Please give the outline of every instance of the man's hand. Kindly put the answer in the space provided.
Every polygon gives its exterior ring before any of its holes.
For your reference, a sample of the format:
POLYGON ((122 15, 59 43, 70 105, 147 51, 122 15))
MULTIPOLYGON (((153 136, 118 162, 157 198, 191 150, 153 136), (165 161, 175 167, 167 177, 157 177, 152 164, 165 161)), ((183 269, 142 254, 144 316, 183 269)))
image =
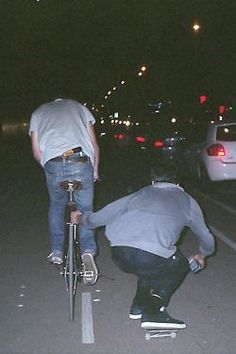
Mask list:
POLYGON ((189 260, 190 259, 196 259, 200 265, 201 265, 202 269, 206 267, 206 259, 203 255, 199 254, 197 254, 190 256, 189 260))
POLYGON ((93 176, 94 183, 95 181, 99 181, 100 177, 99 179, 99 175, 97 171, 94 171, 93 176))
POLYGON ((40 148, 39 143, 38 133, 36 131, 32 131, 31 134, 32 151, 33 153, 34 158, 40 163, 42 154, 42 152, 40 148))
POLYGON ((74 223, 79 223, 80 219, 80 216, 83 214, 78 210, 74 211, 72 211, 71 214, 71 222, 74 223))

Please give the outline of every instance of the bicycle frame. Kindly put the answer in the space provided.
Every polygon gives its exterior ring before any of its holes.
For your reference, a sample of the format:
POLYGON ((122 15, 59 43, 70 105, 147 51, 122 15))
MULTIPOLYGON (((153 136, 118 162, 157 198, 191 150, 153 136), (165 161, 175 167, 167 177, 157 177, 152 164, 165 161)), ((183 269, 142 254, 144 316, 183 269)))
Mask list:
POLYGON ((64 181, 60 183, 60 188, 68 192, 68 201, 66 209, 66 222, 64 254, 64 260, 63 271, 62 273, 65 279, 66 284, 69 298, 69 319, 73 321, 74 317, 75 298, 78 280, 83 276, 82 266, 82 262, 80 258, 79 248, 78 231, 78 224, 71 222, 71 212, 76 210, 76 207, 73 196, 74 191, 82 188, 81 182, 77 181, 64 181))

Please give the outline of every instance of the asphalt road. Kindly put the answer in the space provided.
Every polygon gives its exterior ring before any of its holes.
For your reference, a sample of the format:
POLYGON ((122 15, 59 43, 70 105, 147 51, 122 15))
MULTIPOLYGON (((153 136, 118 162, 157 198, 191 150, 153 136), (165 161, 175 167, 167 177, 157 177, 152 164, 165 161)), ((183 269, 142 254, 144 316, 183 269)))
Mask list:
MULTIPOLYGON (((75 354, 79 353, 118 354, 128 353, 133 354, 236 354, 236 302, 236 288, 235 265, 236 258, 235 213, 234 208, 227 209, 224 204, 216 203, 214 197, 188 186, 199 201, 206 215, 206 219, 216 236, 217 244, 216 256, 209 258, 207 269, 198 274, 190 274, 172 298, 168 311, 172 316, 186 321, 188 328, 178 333, 175 339, 168 338, 145 340, 145 331, 141 329, 139 320, 128 319, 129 308, 135 291, 136 280, 134 276, 122 273, 114 264, 110 257, 110 248, 102 229, 98 230, 97 236, 99 251, 97 260, 101 276, 95 286, 91 287, 79 284, 76 299, 75 322, 69 322, 67 294, 64 281, 58 270, 45 262, 48 253, 47 224, 47 197, 42 170, 33 160, 30 153, 30 146, 23 141, 12 141, 1 144, 1 170, 0 181, 1 195, 0 232, 1 240, 0 249, 1 285, 0 289, 1 309, 0 354, 75 354)), ((101 206, 108 200, 114 199, 121 191, 116 192, 115 186, 110 179, 97 187, 97 207, 101 206)), ((193 235, 189 232, 184 238, 181 246, 182 250, 187 256, 193 253, 197 246, 193 235)))

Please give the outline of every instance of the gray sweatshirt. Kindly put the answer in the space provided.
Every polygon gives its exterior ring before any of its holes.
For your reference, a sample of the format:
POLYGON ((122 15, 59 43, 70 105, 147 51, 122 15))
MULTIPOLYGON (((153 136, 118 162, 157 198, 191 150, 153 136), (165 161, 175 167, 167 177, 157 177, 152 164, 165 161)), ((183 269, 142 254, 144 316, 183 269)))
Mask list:
POLYGON ((214 238, 207 227, 204 220, 202 212, 197 202, 187 193, 180 187, 174 184, 161 182, 146 187, 134 193, 114 201, 95 213, 82 214, 81 222, 91 229, 106 225, 105 233, 112 246, 128 246, 141 249, 155 254, 165 258, 169 257, 176 252, 176 244, 184 227, 189 227, 199 240, 199 252, 204 256, 208 256, 214 252, 214 238))

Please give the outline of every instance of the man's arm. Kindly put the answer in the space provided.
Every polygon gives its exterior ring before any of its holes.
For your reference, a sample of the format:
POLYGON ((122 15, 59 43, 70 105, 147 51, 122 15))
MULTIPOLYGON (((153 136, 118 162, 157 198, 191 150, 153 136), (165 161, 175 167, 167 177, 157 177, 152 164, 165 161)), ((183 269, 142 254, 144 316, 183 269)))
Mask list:
POLYGON ((92 144, 94 151, 94 172, 93 174, 94 180, 98 180, 99 178, 99 174, 98 170, 99 164, 99 147, 98 145, 96 136, 94 127, 91 122, 88 122, 87 125, 87 129, 91 139, 92 144))
POLYGON ((127 204, 131 197, 132 196, 128 195, 115 201, 111 203, 110 203, 98 211, 96 212, 86 212, 83 214, 78 210, 74 212, 71 213, 71 221, 76 223, 78 222, 86 226, 91 229, 94 229, 98 227, 110 224, 114 220, 121 215, 125 211, 127 204))
POLYGON ((32 131, 31 133, 31 137, 32 149, 33 156, 40 164, 42 154, 41 150, 39 146, 38 133, 36 131, 32 131))
POLYGON ((205 265, 205 258, 210 255, 214 253, 215 247, 215 242, 214 238, 212 234, 209 230, 206 224, 200 207, 196 201, 192 198, 191 197, 190 216, 190 221, 188 226, 189 226, 198 239, 199 241, 199 253, 192 257, 198 260, 200 264, 205 265))

